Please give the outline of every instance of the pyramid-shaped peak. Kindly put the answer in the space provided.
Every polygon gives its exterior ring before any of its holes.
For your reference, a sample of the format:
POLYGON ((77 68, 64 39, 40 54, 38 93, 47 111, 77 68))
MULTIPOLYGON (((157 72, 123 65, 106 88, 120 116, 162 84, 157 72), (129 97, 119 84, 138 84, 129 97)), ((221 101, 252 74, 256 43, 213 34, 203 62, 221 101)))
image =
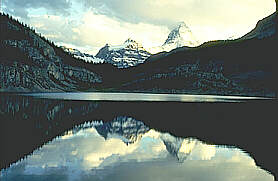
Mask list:
POLYGON ((164 50, 168 51, 172 49, 180 47, 185 46, 193 47, 198 45, 199 43, 197 39, 194 36, 190 29, 186 24, 185 22, 179 22, 172 30, 169 34, 168 37, 162 46, 164 50))
POLYGON ((181 21, 180 23, 179 21, 175 27, 178 28, 185 28, 189 29, 189 28, 186 24, 185 22, 181 21))
POLYGON ((174 27, 173 25, 172 32, 179 33, 187 31, 190 32, 192 31, 190 29, 185 22, 178 22, 174 27))

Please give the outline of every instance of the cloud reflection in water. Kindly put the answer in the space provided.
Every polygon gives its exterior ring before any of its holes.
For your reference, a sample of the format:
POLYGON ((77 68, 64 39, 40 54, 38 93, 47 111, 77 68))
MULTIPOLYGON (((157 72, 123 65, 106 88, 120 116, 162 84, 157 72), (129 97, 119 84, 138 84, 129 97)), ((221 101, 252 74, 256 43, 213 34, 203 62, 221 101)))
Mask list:
MULTIPOLYGON (((241 150, 234 148, 219 147, 214 145, 208 145, 195 139, 187 138, 177 138, 167 133, 161 133, 149 128, 146 132, 139 132, 134 142, 129 144, 126 143, 127 136, 118 132, 110 132, 106 140, 98 131, 104 123, 98 122, 94 122, 90 124, 85 124, 77 129, 72 130, 36 151, 26 159, 13 165, 8 169, 2 171, 1 176, 3 180, 107 180, 172 180, 227 181, 231 180, 258 181, 266 181, 274 180, 273 176, 255 166, 254 160, 241 150)), ((125 129, 132 129, 132 127, 125 127, 125 129)))

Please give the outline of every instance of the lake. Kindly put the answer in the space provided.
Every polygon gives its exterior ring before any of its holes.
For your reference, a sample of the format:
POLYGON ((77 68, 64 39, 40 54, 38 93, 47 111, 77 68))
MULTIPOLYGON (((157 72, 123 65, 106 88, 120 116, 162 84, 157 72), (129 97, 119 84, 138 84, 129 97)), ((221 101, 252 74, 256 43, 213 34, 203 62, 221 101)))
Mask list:
POLYGON ((1 168, 0 180, 146 180, 194 180, 215 181, 220 180, 274 181, 272 162, 277 152, 275 141, 277 134, 274 126, 277 104, 274 99, 255 97, 167 94, 117 93, 49 93, 19 94, 7 94, 1 93, 0 98, 1 168))

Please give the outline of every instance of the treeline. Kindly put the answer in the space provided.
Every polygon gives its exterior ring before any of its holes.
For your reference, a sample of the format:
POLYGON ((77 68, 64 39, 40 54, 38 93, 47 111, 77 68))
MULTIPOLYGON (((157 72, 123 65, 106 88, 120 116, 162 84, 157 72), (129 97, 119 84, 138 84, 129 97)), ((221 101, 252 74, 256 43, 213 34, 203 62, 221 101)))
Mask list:
MULTIPOLYGON (((76 58, 70 53, 65 51, 60 47, 56 46, 54 42, 38 33, 34 28, 14 18, 8 14, 2 13, 0 13, 0 44, 1 52, 6 52, 1 58, 5 58, 3 56, 8 56, 8 54, 15 53, 17 49, 14 47, 9 46, 3 41, 8 40, 26 40, 31 44, 29 45, 34 47, 39 48, 36 43, 37 42, 34 42, 30 36, 30 33, 33 33, 52 47, 57 55, 62 58, 63 62, 70 65, 75 66, 87 68, 95 64, 93 63, 88 63, 81 59, 77 58, 76 58), (4 51, 4 50, 8 50, 9 51, 4 51)), ((11 59, 14 55, 10 55, 11 59)), ((107 64, 105 63, 98 63, 101 64, 107 64)))
POLYGON ((60 47, 56 46, 54 42, 47 38, 41 35, 41 33, 36 32, 36 30, 32 27, 27 24, 24 23, 19 21, 19 20, 14 18, 8 14, 2 13, 0 13, 0 36, 1 46, 2 48, 6 45, 2 42, 5 40, 27 40, 30 44, 31 42, 31 46, 37 47, 37 46, 30 36, 30 33, 33 33, 52 47, 54 48, 55 52, 58 56, 62 57, 65 62, 71 64, 75 66, 79 65, 85 67, 89 64, 91 64, 92 63, 87 63, 83 60, 78 58, 72 57, 74 56, 70 53, 65 51, 60 47), (8 22, 10 22, 10 25, 8 25, 8 22))
POLYGON ((32 33, 39 38, 44 41, 50 46, 54 49, 56 55, 62 59, 63 64, 68 65, 75 67, 80 67, 86 69, 95 73, 101 76, 104 83, 100 86, 104 88, 107 87, 115 86, 122 83, 120 82, 125 82, 131 78, 126 72, 131 72, 125 69, 120 69, 108 63, 97 63, 97 64, 86 62, 82 59, 76 58, 70 53, 65 51, 60 47, 58 46, 52 41, 43 36, 39 33, 32 27, 14 18, 8 14, 0 13, 0 51, 1 53, 0 58, 0 62, 4 63, 3 62, 11 64, 15 61, 20 62, 31 65, 36 65, 32 59, 27 52, 22 51, 19 47, 9 45, 3 42, 9 40, 14 41, 18 41, 25 40, 29 43, 31 47, 38 49, 43 56, 43 48, 38 46, 38 42, 35 42, 29 33, 32 33))

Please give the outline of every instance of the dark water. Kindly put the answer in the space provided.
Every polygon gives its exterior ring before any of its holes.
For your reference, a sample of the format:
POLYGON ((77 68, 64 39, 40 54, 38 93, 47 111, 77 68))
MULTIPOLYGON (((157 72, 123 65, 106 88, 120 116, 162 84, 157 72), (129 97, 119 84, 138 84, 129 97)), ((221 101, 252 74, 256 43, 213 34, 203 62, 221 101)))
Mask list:
POLYGON ((271 131, 264 137, 256 137, 249 129, 256 129, 256 125, 249 123, 260 118, 260 114, 255 114, 259 108, 266 119, 272 111, 268 112, 261 110, 267 105, 269 100, 255 98, 221 97, 210 96, 158 95, 145 95, 139 94, 111 94, 107 95, 103 94, 96 95, 88 94, 49 94, 15 95, 1 94, 0 100, 1 166, 1 173, 0 180, 138 180, 196 180, 217 181, 234 180, 261 181, 274 180, 273 175, 257 166, 260 161, 256 161, 254 156, 261 156, 250 141, 251 136, 257 146, 265 146, 268 142, 262 143, 260 139, 271 138, 271 131), (238 116, 243 112, 247 114, 238 116), (248 133, 250 136, 242 137, 248 133), (242 139, 236 139, 237 135, 242 139), (248 142, 248 148, 244 143, 248 142))

